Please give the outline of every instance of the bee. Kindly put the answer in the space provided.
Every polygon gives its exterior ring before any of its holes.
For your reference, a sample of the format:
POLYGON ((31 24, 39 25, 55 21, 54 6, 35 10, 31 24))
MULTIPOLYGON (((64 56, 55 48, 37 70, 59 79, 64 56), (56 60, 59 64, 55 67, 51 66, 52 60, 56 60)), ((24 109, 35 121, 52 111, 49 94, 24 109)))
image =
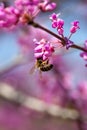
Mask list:
POLYGON ((49 64, 49 60, 45 60, 44 62, 41 58, 38 58, 36 64, 37 64, 37 68, 39 68, 41 72, 42 70, 43 72, 51 70, 53 67, 53 65, 51 64, 49 64))
POLYGON ((50 71, 53 67, 53 65, 51 64, 49 64, 49 60, 48 59, 43 61, 42 58, 38 58, 36 61, 35 65, 33 67, 30 72, 30 73, 34 72, 32 71, 36 69, 34 68, 37 68, 41 71, 39 72, 43 72, 50 71))

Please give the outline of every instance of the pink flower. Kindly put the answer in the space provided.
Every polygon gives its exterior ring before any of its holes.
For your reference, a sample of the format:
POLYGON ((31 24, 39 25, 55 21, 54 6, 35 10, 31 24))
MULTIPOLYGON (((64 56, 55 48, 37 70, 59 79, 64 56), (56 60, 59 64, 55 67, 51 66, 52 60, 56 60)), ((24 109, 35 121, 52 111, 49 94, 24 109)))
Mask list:
POLYGON ((35 38, 34 41, 34 42, 36 46, 34 50, 34 55, 36 59, 38 58, 42 58, 44 60, 48 59, 52 54, 54 52, 54 48, 51 43, 45 40, 46 39, 42 39, 38 42, 35 38))
POLYGON ((52 28, 57 28, 57 21, 53 21, 52 24, 52 28))
POLYGON ((19 11, 12 6, 8 7, 5 8, 1 6, 0 9, 0 27, 5 27, 5 28, 14 26, 14 24, 15 26, 18 20, 19 12, 19 11))
POLYGON ((41 0, 15 0, 14 4, 14 8, 13 6, 6 7, 6 9, 2 3, 0 6, 0 27, 11 27, 18 24, 19 23, 25 24, 30 22, 34 20, 33 19, 42 11, 44 11, 44 12, 53 10, 56 6, 57 5, 53 2, 49 2, 49 0, 39 1, 41 0))
MULTIPOLYGON (((80 55, 86 62, 87 60, 87 52, 84 52, 80 53, 80 55)), ((87 49, 87 41, 86 39, 84 46, 85 49, 87 49)), ((87 63, 85 66, 87 67, 87 63)))
POLYGON ((83 59, 87 61, 87 52, 82 52, 80 55, 83 59))
POLYGON ((85 40, 85 44, 84 45, 85 49, 87 49, 87 40, 85 40))
POLYGON ((60 19, 59 16, 61 14, 57 14, 53 13, 50 17, 50 19, 52 22, 52 26, 53 28, 57 28, 58 33, 59 35, 63 35, 64 31, 63 27, 64 25, 64 20, 60 19))
POLYGON ((38 4, 39 8, 43 11, 46 12, 47 11, 51 11, 55 9, 56 7, 56 3, 53 2, 49 3, 49 0, 44 0, 44 1, 38 4))
POLYGON ((79 21, 75 20, 77 21, 75 21, 71 23, 72 25, 71 29, 70 27, 70 32, 73 33, 74 33, 79 29, 80 29, 79 25, 79 21))
POLYGON ((16 0, 15 2, 15 6, 20 12, 20 16, 19 21, 23 23, 29 23, 29 21, 32 21, 41 11, 45 11, 44 12, 53 10, 56 6, 56 4, 54 3, 55 2, 51 3, 47 0, 42 1, 38 0, 31 0, 33 1, 29 0, 16 0))
POLYGON ((57 22, 57 28, 62 28, 64 24, 64 20, 60 19, 58 19, 57 22))
POLYGON ((56 22, 60 14, 58 13, 59 14, 54 13, 48 18, 53 21, 55 20, 56 22))
MULTIPOLYGON (((83 59, 87 61, 87 52, 84 52, 80 53, 80 55, 83 59)), ((87 39, 84 44, 84 48, 87 49, 87 39)))
POLYGON ((63 35, 64 31, 64 30, 65 29, 61 28, 57 30, 59 35, 63 35))

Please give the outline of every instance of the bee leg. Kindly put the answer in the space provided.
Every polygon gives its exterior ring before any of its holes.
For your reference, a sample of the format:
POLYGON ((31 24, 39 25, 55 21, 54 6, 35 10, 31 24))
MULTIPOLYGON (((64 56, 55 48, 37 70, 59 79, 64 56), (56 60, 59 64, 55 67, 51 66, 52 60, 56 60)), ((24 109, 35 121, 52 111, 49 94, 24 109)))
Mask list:
POLYGON ((42 79, 42 71, 40 69, 39 72, 40 79, 42 79))
POLYGON ((48 59, 46 63, 47 63, 48 65, 49 61, 48 59))
POLYGON ((48 59, 44 61, 44 64, 49 64, 49 60, 48 59))

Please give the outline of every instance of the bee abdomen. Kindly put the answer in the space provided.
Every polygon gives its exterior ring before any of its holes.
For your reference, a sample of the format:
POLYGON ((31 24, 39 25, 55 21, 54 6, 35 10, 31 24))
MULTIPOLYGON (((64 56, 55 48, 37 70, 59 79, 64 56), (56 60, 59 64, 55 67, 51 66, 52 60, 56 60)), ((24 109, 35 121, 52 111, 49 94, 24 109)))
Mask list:
POLYGON ((54 67, 52 66, 54 65, 51 64, 41 67, 40 68, 41 71, 48 71, 52 69, 54 67))

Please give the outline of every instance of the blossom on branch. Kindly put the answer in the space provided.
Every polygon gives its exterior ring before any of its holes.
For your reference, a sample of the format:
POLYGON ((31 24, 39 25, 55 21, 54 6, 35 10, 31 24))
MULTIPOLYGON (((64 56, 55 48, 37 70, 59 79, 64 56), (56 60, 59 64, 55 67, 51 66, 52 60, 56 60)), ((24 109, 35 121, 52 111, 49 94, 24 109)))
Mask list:
POLYGON ((34 50, 34 55, 36 59, 39 58, 43 59, 44 60, 50 59, 48 58, 51 57, 53 53, 55 50, 54 51, 54 46, 48 41, 44 40, 46 39, 42 39, 38 42, 35 38, 34 41, 34 42, 36 46, 34 50))
POLYGON ((14 5, 15 6, 4 7, 4 4, 1 4, 0 7, 0 27, 9 28, 14 26, 20 23, 24 23, 23 24, 27 23, 32 22, 35 17, 42 11, 43 12, 50 11, 54 9, 55 9, 56 5, 54 2, 50 2, 49 0, 43 0, 45 1, 39 0, 15 0, 14 5))
POLYGON ((59 35, 63 35, 64 30, 63 25, 64 27, 64 20, 59 18, 59 15, 61 14, 57 14, 53 13, 50 17, 50 19, 52 22, 52 27, 57 29, 59 35))
POLYGON ((55 9, 56 5, 56 3, 52 2, 50 4, 49 0, 44 0, 44 1, 38 4, 38 5, 41 10, 41 11, 46 12, 47 11, 51 11, 55 9))
MULTIPOLYGON (((86 62, 87 60, 87 52, 84 52, 80 53, 80 55, 86 62)), ((87 49, 87 39, 84 44, 84 48, 87 49)), ((87 67, 87 64, 86 65, 87 67)))
POLYGON ((72 25, 70 29, 70 32, 73 34, 74 33, 79 29, 80 29, 79 25, 79 21, 75 20, 77 21, 72 22, 71 25, 72 25))
POLYGON ((2 27, 8 28, 14 25, 16 25, 16 23, 18 20, 19 15, 19 11, 15 8, 11 6, 10 7, 6 7, 5 9, 4 5, 2 6, 1 4, 0 9, 0 27, 4 28, 2 27))

